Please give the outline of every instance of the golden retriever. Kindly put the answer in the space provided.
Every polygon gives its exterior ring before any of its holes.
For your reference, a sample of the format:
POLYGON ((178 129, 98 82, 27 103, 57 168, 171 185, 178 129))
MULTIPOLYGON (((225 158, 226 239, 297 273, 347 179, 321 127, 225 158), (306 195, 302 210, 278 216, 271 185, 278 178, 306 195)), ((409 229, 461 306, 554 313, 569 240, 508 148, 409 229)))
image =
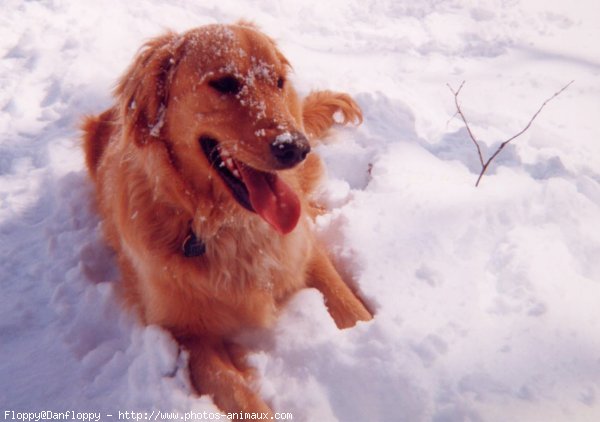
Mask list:
POLYGON ((95 183, 97 202, 107 240, 116 251, 123 279, 123 300, 138 312, 144 323, 165 327, 188 353, 191 382, 199 394, 210 394, 218 407, 227 412, 255 412, 271 414, 270 408, 254 391, 252 371, 245 363, 245 350, 234 341, 240 333, 251 328, 269 326, 276 318, 278 309, 299 289, 312 286, 321 291, 328 309, 339 329, 372 319, 371 313, 340 277, 312 231, 313 221, 321 208, 310 199, 322 173, 322 162, 310 149, 337 121, 344 124, 363 121, 359 107, 348 95, 327 91, 313 92, 301 102, 289 80, 290 65, 272 40, 251 24, 241 22, 234 25, 208 25, 181 34, 169 33, 146 42, 115 88, 115 105, 98 116, 87 117, 83 125, 83 145, 88 172, 95 183))

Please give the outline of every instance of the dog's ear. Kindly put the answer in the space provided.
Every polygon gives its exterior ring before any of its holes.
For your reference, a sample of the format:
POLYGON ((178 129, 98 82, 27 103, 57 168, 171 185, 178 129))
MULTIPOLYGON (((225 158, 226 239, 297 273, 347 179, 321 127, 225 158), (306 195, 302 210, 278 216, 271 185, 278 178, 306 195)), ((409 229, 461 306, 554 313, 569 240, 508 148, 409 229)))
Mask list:
POLYGON ((154 138, 159 138, 163 125, 169 98, 169 89, 181 55, 184 38, 175 33, 170 32, 162 36, 150 40, 141 48, 133 62, 119 82, 115 90, 115 95, 118 100, 120 111, 124 124, 125 135, 133 138, 138 145, 143 145, 149 142, 154 138))

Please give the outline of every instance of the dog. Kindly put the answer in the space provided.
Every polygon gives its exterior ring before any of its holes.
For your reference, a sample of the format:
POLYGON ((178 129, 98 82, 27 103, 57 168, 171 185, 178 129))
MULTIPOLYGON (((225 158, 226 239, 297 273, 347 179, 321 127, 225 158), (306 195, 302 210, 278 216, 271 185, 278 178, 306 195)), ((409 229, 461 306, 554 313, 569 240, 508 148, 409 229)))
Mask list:
POLYGON ((312 286, 322 292, 327 309, 340 329, 354 326, 359 321, 370 321, 373 316, 359 297, 343 281, 312 231, 313 221, 323 208, 311 198, 324 171, 320 158, 311 150, 334 124, 362 123, 361 109, 348 94, 317 90, 301 100, 289 80, 291 66, 272 40, 251 23, 241 22, 232 25, 210 24, 179 34, 170 32, 146 42, 115 87, 113 106, 97 116, 87 116, 83 123, 83 148, 88 172, 95 185, 96 198, 106 240, 116 252, 122 276, 121 293, 124 303, 139 315, 143 323, 158 325, 169 331, 188 355, 190 380, 197 393, 210 395, 222 411, 273 414, 255 390, 253 371, 245 361, 247 350, 235 340, 242 332, 272 325, 284 303, 298 290, 312 286))

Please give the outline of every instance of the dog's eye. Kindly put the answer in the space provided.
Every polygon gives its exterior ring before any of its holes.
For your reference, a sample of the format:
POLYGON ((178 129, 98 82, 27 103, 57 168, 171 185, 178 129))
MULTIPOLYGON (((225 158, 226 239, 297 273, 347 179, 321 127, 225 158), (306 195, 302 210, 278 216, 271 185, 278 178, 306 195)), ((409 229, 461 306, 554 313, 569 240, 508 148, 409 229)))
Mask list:
POLYGON ((225 76, 215 80, 210 81, 209 84, 214 89, 223 94, 236 94, 240 92, 242 86, 239 80, 232 76, 225 76))
POLYGON ((279 89, 283 89, 285 83, 285 79, 283 77, 279 77, 277 81, 277 86, 279 89))

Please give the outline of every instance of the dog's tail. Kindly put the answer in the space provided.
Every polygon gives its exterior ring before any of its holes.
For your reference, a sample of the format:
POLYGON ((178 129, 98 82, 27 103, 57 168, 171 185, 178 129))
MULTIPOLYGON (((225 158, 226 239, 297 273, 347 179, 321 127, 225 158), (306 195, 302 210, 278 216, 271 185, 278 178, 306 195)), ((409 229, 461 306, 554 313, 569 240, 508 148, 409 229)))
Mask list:
POLYGON ((81 127, 83 131, 83 147, 85 156, 85 160, 90 176, 95 179, 97 167, 101 157, 110 139, 114 126, 114 121, 116 117, 116 111, 112 108, 97 116, 86 116, 81 127))
POLYGON ((323 138, 331 127, 335 124, 345 125, 351 123, 360 124, 363 120, 362 111, 356 102, 347 94, 328 91, 316 91, 309 94, 303 101, 303 118, 305 130, 309 138, 313 143, 323 138))

